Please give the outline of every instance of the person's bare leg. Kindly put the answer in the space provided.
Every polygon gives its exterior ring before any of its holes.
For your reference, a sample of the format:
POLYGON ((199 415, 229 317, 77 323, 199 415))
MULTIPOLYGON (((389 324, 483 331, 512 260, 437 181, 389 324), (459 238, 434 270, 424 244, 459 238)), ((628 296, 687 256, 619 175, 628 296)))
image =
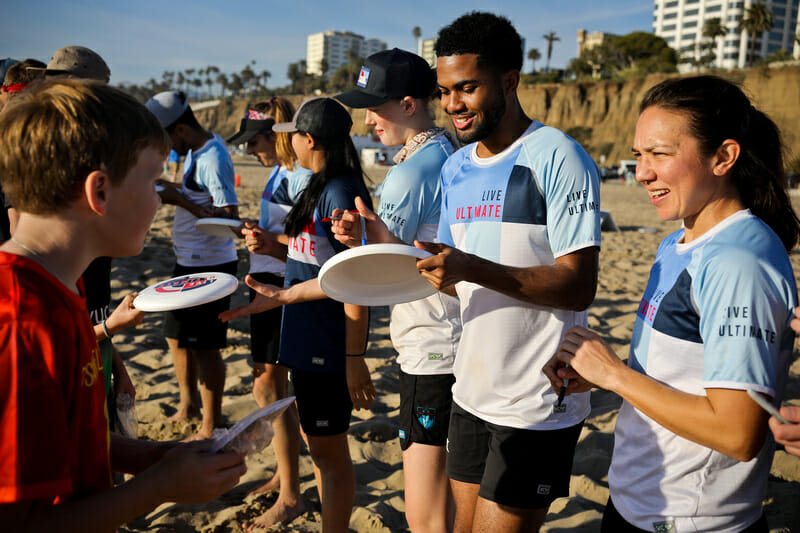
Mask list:
POLYGON ((214 349, 190 349, 189 354, 195 358, 197 366, 197 373, 199 380, 199 387, 202 406, 202 424, 195 438, 211 438, 214 428, 222 426, 222 414, 221 409, 225 378, 225 369, 220 350, 214 349))
POLYGON ((320 489, 322 513, 322 533, 344 533, 348 531, 350 519, 355 498, 355 475, 350 455, 346 432, 337 435, 329 436, 308 436, 308 442, 311 454, 315 464, 319 469, 321 484, 320 489))
MULTIPOLYGON (((277 467, 275 475, 264 485, 254 490, 251 494, 280 489, 278 499, 272 507, 253 521, 251 530, 256 530, 260 527, 268 527, 278 523, 287 524, 304 512, 305 508, 299 488, 299 450, 300 444, 299 425, 296 408, 293 404, 278 418, 273 421, 274 435, 272 442, 276 455, 277 467)), ((288 369, 279 365, 254 363, 254 380, 253 393, 258 404, 262 407, 288 396, 288 369)))
MULTIPOLYGON (((257 404, 261 407, 288 396, 288 369, 277 365, 253 362, 253 394, 257 404), (286 387, 281 387, 282 373, 285 373, 286 387)), ((274 491, 280 489, 280 477, 279 473, 282 462, 280 450, 284 448, 280 444, 281 436, 276 425, 274 428, 276 433, 272 443, 276 454, 277 465, 274 475, 262 485, 251 491, 250 495, 274 491)))
POLYGON ((548 508, 532 509, 522 509, 506 506, 478 497, 474 516, 473 533, 534 533, 538 532, 546 517, 548 508))
POLYGON ((187 349, 178 347, 178 339, 166 338, 170 352, 172 357, 179 388, 179 404, 176 412, 169 420, 181 421, 200 417, 200 410, 197 386, 197 381, 196 366, 187 349))
POLYGON ((433 532, 442 533, 452 531, 454 505, 447 475, 445 470, 446 456, 445 447, 413 443, 403 453, 403 465, 405 489, 405 512, 409 528, 415 533, 428 533, 433 532))
POLYGON ((455 516, 453 528, 454 533, 472 533, 473 527, 473 521, 478 498, 479 484, 467 483, 450 479, 450 485, 455 505, 455 516))

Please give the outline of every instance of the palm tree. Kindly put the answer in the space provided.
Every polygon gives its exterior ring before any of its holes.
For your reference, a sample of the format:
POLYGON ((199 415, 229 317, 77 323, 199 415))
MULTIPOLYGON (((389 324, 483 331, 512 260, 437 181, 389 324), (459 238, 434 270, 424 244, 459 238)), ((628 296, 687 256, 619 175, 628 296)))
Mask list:
POLYGON ((264 89, 266 93, 267 87, 267 82, 270 77, 271 77, 271 73, 267 70, 263 70, 260 74, 259 77, 264 80, 262 86, 264 89))
POLYGON ((178 71, 176 77, 176 81, 179 90, 183 90, 183 86, 186 80, 186 79, 183 72, 178 71))
POLYGON ((528 52, 527 58, 532 61, 532 69, 531 74, 535 74, 535 62, 541 59, 541 54, 539 50, 534 48, 535 49, 530 49, 528 52))
POLYGON ((554 41, 559 41, 561 40, 553 30, 548 33, 542 36, 548 42, 547 55, 546 72, 549 72, 549 65, 552 53, 553 45, 554 41))
POLYGON ((256 77, 255 73, 252 69, 250 64, 247 64, 242 70, 240 74, 244 89, 248 89, 252 84, 255 81, 256 77))
POLYGON ((420 38, 422 34, 421 28, 419 26, 415 26, 412 30, 412 34, 415 40, 415 45, 416 43, 418 48, 418 43, 420 38))
POLYGON ((225 98, 225 90, 228 89, 229 83, 228 77, 225 73, 221 73, 217 75, 216 80, 215 80, 220 87, 221 94, 221 98, 225 98))
POLYGON ((774 15, 766 5, 762 2, 758 2, 745 9, 745 15, 739 22, 738 29, 745 32, 749 37, 749 60, 746 64, 754 64, 755 44, 756 35, 761 34, 771 29, 774 23, 774 15))
POLYGON ((705 21, 702 31, 703 37, 704 37, 710 40, 709 46, 701 45, 701 48, 707 49, 709 53, 704 53, 701 61, 703 64, 710 65, 716 58, 715 52, 713 51, 716 47, 718 38, 725 36, 727 32, 726 28, 722 25, 720 18, 716 17, 705 20, 705 21))

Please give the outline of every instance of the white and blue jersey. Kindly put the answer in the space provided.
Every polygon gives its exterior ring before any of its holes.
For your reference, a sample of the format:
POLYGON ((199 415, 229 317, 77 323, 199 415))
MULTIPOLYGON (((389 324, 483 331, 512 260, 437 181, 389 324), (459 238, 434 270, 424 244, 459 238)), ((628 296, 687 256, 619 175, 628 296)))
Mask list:
MULTIPOLYGON (((296 198, 305 187, 311 175, 311 171, 302 167, 296 166, 291 172, 286 166, 274 166, 261 197, 260 204, 259 227, 271 232, 281 234, 285 233, 284 226, 284 219, 289 212, 296 198)), ((285 270, 285 262, 268 255, 250 253, 250 273, 269 272, 283 277, 285 270)))
MULTIPOLYGON (((383 183, 378 213, 392 233, 406 243, 412 245, 414 240, 435 241, 440 216, 441 196, 440 172, 443 164, 453 152, 453 146, 443 134, 429 140, 413 152, 406 160, 391 168, 383 183)), ((461 331, 458 300, 440 291, 429 297, 406 303, 391 306, 390 334, 393 346, 398 353, 398 363, 404 373, 418 375, 451 374, 461 331)))
MULTIPOLYGON (((190 150, 185 158, 182 192, 190 201, 203 207, 222 207, 238 205, 235 189, 235 175, 232 161, 223 140, 219 136, 215 135, 197 151, 190 150)), ((189 211, 178 206, 175 212, 173 224, 173 233, 174 249, 178 264, 185 266, 208 266, 222 264, 238 260, 233 238, 219 237, 205 234, 195 229, 194 225, 198 219, 189 211)))
MULTIPOLYGON (((284 306, 283 312, 279 361, 290 367, 308 371, 336 373, 345 373, 345 327, 344 304, 329 298, 284 306)), ((313 218, 298 236, 289 239, 285 281, 287 287, 318 277, 322 265, 336 254, 348 248, 336 241, 331 230, 331 221, 323 223, 322 219, 330 217, 334 209, 354 210, 354 198, 359 195, 371 209, 371 201, 369 193, 359 176, 339 176, 332 179, 325 187, 315 208, 313 218)))
MULTIPOLYGON (((672 234, 661 243, 636 317, 628 366, 673 388, 693 395, 706 396, 706 389, 754 390, 772 396, 776 405, 780 402, 791 356, 794 334, 788 326, 798 301, 794 277, 786 251, 772 230, 746 209, 733 214, 694 241, 683 243, 683 229, 672 234)), ((616 423, 614 452, 609 477, 610 492, 615 505, 625 520, 645 530, 654 530, 655 524, 672 523, 676 531, 738 532, 760 518, 774 445, 770 438, 755 459, 743 463, 672 433, 624 401, 616 423)))
MULTIPOLYGON (((439 235, 439 241, 500 264, 518 267, 553 265, 558 257, 600 244, 599 177, 595 163, 575 141, 558 130, 534 121, 525 133, 502 152, 489 158, 478 158, 475 144, 463 148, 448 159, 442 170, 443 199, 439 235)), ((456 287, 460 302, 463 331, 455 362, 454 401, 462 408, 485 421, 508 427, 543 430, 564 428, 580 423, 589 412, 589 393, 571 395, 565 400, 566 412, 553 413, 556 397, 541 370, 556 351, 567 330, 574 325, 586 325, 586 312, 576 312, 530 304, 473 283, 459 282, 456 287)))

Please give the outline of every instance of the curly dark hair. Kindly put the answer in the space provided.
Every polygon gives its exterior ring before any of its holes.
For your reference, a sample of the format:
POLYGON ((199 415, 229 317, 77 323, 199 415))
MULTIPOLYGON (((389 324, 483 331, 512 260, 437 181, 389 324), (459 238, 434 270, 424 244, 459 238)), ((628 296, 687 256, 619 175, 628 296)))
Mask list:
POLYGON ((509 20, 505 17, 486 12, 473 11, 460 17, 440 30, 434 47, 437 58, 451 55, 474 54, 478 55, 478 65, 496 69, 500 72, 522 69, 523 60, 522 39, 509 20))

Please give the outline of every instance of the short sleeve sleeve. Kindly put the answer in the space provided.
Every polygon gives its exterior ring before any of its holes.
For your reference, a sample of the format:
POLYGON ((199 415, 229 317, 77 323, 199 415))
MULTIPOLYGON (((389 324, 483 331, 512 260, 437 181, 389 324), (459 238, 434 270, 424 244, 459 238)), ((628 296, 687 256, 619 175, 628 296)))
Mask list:
POLYGON ((704 380, 706 388, 725 388, 744 389, 753 384, 757 390, 775 395, 780 351, 790 349, 793 337, 787 326, 791 318, 790 299, 791 287, 757 257, 735 249, 735 252, 724 252, 703 260, 697 272, 692 292, 700 315, 700 330, 704 347, 704 380))
POLYGON ((530 154, 536 162, 535 169, 544 190, 547 209, 547 232, 552 251, 556 258, 586 247, 600 245, 600 195, 599 176, 596 165, 589 155, 576 143, 567 137, 560 138, 548 159, 544 160, 538 155, 530 154))

